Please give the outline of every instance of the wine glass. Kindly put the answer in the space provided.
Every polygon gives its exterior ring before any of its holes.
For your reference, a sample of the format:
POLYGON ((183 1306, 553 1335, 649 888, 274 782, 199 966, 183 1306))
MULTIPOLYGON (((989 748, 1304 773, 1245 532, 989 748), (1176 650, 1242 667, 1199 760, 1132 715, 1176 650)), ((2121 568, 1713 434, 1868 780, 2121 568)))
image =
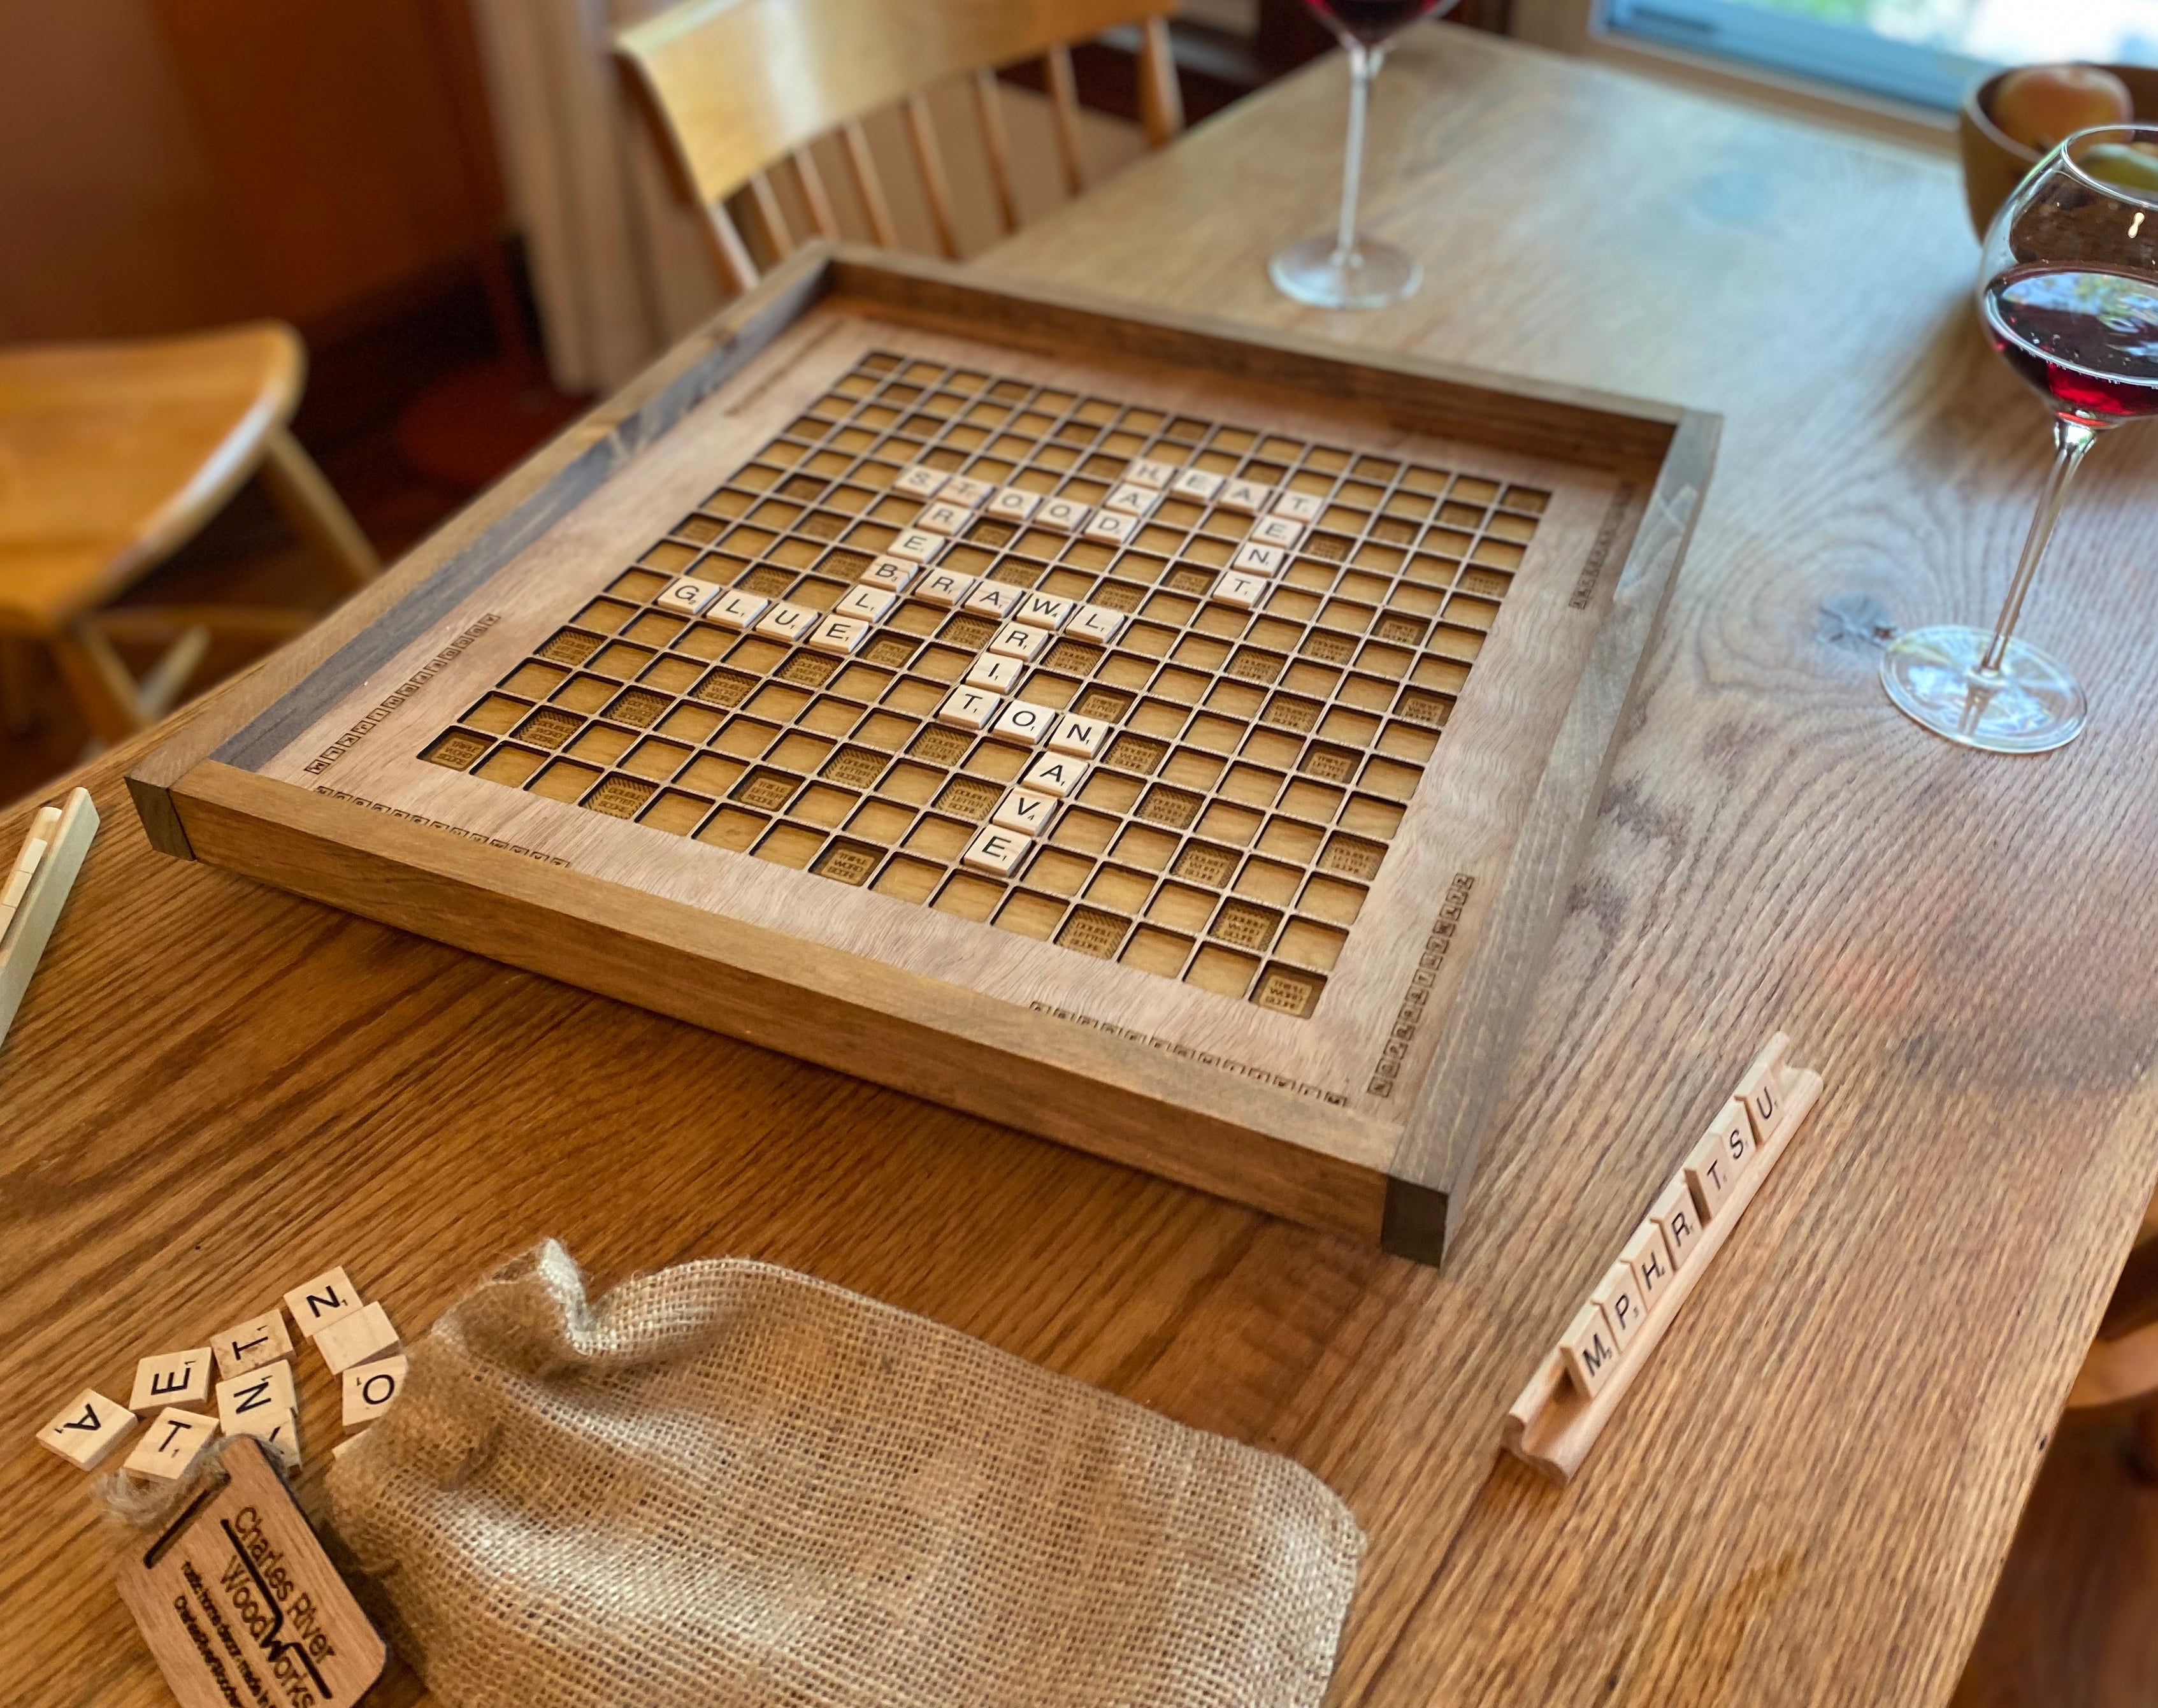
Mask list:
POLYGON ((1335 33, 1350 59, 1351 93, 1340 211, 1335 233, 1301 240, 1274 254, 1269 263, 1270 277, 1281 292, 1301 302, 1329 308, 1373 308, 1407 297, 1418 287, 1422 272, 1419 264, 1401 250, 1376 240, 1359 240, 1356 224, 1369 90, 1395 35, 1421 17, 1443 15, 1457 0, 1306 0, 1335 33))
POLYGON ((2036 166, 1996 216, 1987 235, 1979 276, 1978 310, 1992 345, 2053 411, 2055 458, 1999 617, 1991 632, 1954 624, 1905 632, 1886 650, 1882 682, 1894 704, 1927 729, 1966 746, 2001 753, 2039 753, 2066 745, 2083 728, 2088 704, 2082 688, 2064 664, 2011 634, 2079 465, 2100 434, 2126 421, 2158 414, 2158 124, 2100 126, 2073 135, 2036 166))

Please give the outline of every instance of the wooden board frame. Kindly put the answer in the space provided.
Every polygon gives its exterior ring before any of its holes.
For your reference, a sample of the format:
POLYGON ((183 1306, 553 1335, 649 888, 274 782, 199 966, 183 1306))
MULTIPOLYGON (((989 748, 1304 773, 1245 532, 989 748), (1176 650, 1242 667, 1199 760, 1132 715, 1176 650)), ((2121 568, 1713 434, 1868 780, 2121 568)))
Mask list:
POLYGON ((129 787, 152 844, 495 958, 1050 1137, 1297 1220, 1435 1264, 1505 1081, 1515 1035, 1557 927, 1639 679, 1701 502, 1720 425, 1713 416, 977 277, 944 264, 821 246, 804 252, 514 472, 314 630, 201 702, 128 774, 129 787), (256 768, 664 438, 684 417, 827 302, 1023 351, 1084 351, 1351 403, 1385 426, 1602 471, 1618 482, 1611 512, 1580 573, 1606 606, 1503 864, 1477 899, 1486 912, 1405 1116, 1396 1124, 1344 1107, 1314 1109, 1257 1080, 1196 1071, 1168 1053, 960 985, 498 849, 433 826, 257 774, 256 768))

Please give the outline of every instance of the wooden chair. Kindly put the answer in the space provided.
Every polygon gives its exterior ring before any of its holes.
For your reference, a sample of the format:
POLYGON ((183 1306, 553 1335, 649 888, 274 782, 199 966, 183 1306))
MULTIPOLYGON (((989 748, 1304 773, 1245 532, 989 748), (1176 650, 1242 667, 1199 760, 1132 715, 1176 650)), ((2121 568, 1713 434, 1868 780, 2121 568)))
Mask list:
POLYGON ((745 192, 773 254, 782 258, 798 245, 772 173, 784 163, 817 235, 840 235, 833 200, 810 144, 831 135, 841 144, 855 198, 879 245, 899 247, 899 230, 862 121, 890 107, 901 109, 922 199, 942 254, 958 259, 958 220, 948 171, 924 92, 948 79, 971 80, 975 121, 1002 234, 1020 224, 1012 157, 996 70, 1020 61, 1043 59, 1065 191, 1074 197, 1086 189, 1071 44, 1122 25, 1139 27, 1138 106, 1149 146, 1159 146, 1182 130, 1182 109, 1165 20, 1176 0, 690 0, 617 36, 616 53, 660 143, 679 192, 704 211, 721 276, 738 291, 754 286, 761 271, 725 203, 745 192))
POLYGON ((343 505, 286 427, 302 392, 306 358, 299 338, 288 327, 269 322, 188 337, 143 342, 34 346, 0 351, 0 674, 10 727, 23 727, 22 649, 33 642, 47 648, 98 744, 117 741, 152 723, 175 702, 217 632, 275 642, 307 627, 314 613, 242 607, 106 607, 195 534, 253 474, 299 534, 356 587, 379 571, 376 556, 343 505), (128 670, 118 645, 163 645, 163 657, 139 681, 128 670))

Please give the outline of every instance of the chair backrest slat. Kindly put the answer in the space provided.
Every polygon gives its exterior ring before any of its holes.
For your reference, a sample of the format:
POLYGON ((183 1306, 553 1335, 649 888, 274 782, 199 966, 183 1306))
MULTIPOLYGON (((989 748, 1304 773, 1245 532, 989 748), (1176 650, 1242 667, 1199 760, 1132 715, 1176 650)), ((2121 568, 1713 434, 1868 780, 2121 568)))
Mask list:
POLYGON ((1012 168, 1009 138, 1004 121, 998 78, 994 68, 983 67, 973 72, 973 81, 978 124, 1002 232, 1007 234, 1017 231, 1020 223, 1012 168))
POLYGON ((751 173, 747 185, 755 209, 777 256, 783 259, 792 253, 798 245, 767 172, 751 173))
POLYGON ((1180 132, 1184 124, 1182 101, 1166 19, 1157 16, 1146 20, 1143 26, 1141 52, 1138 59, 1138 101, 1142 126, 1149 146, 1159 147, 1180 132))
POLYGON ((790 156, 804 203, 818 235, 829 239, 838 239, 842 233, 821 170, 810 147, 805 146, 793 151, 790 156))
POLYGON ((896 248, 900 242, 898 230, 866 136, 860 122, 850 121, 841 126, 841 133, 857 191, 876 243, 888 248, 896 248))
POLYGON ((1068 47, 1061 44, 1051 47, 1045 54, 1054 126, 1067 192, 1074 197, 1085 194, 1086 183, 1079 131, 1079 111, 1076 75, 1068 47))
POLYGON ((904 103, 907 128, 936 238, 945 257, 956 260, 959 255, 956 213, 948 177, 937 138, 929 103, 921 93, 908 95, 904 103))

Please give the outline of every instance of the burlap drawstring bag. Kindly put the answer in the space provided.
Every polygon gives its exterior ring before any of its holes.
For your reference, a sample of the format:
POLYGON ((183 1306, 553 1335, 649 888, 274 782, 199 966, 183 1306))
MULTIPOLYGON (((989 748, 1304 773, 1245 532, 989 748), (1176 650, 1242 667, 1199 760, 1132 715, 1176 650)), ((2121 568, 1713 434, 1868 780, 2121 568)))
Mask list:
POLYGON ((625 1282, 594 1304, 567 1252, 551 1241, 480 1284, 414 1349, 404 1394, 328 1473, 335 1529, 386 1602, 393 1639, 449 1708, 1309 1708, 1324 1695, 1364 1543, 1350 1513, 1319 1481, 1289 1460, 1184 1427, 939 1325, 784 1269, 746 1260, 699 1262, 625 1282))

